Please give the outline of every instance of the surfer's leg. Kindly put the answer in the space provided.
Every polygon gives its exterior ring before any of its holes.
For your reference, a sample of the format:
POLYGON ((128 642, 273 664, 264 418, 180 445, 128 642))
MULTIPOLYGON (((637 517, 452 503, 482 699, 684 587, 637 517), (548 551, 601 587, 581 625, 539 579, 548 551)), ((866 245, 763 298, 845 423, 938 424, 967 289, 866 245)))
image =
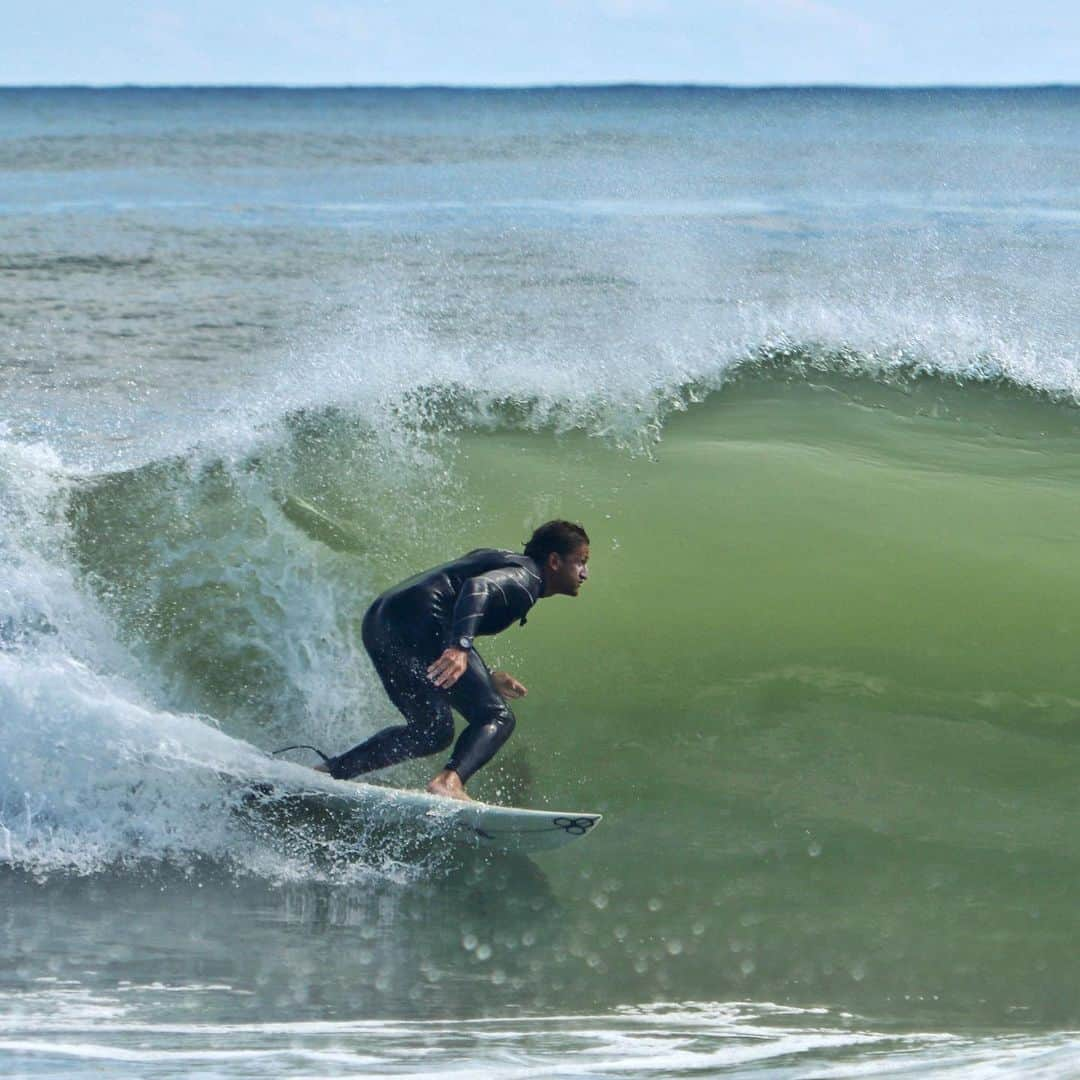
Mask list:
POLYGON ((346 779, 417 757, 426 756, 445 750, 453 741, 454 725, 450 707, 445 695, 436 690, 427 678, 425 662, 402 643, 394 627, 383 617, 377 601, 364 619, 363 640, 389 698, 406 720, 406 724, 386 728, 352 749, 328 762, 325 769, 335 778, 346 779))
POLYGON ((459 738, 444 772, 440 773, 429 789, 441 794, 458 794, 442 789, 448 779, 445 774, 452 771, 463 786, 476 771, 486 764, 511 735, 516 723, 513 712, 494 686, 490 672, 480 656, 473 650, 470 655, 468 669, 447 693, 451 704, 469 723, 459 738))
POLYGON ((327 771, 337 779, 347 779, 417 757, 427 756, 445 750, 453 742, 454 726, 450 707, 445 699, 418 689, 387 686, 389 697, 407 720, 406 724, 383 729, 362 743, 327 763, 327 771))

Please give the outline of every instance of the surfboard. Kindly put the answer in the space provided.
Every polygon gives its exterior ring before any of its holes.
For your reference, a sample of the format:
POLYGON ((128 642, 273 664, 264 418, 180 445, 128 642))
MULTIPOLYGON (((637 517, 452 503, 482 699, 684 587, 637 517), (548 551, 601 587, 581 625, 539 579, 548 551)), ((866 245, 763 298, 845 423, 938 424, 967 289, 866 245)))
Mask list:
POLYGON ((356 528, 335 518, 296 495, 278 493, 278 501, 283 513, 290 522, 313 539, 338 552, 355 553, 364 551, 366 545, 363 537, 356 528))
POLYGON ((245 802, 249 810, 263 808, 275 815, 284 815, 294 823, 308 814, 333 819, 337 832, 344 837, 360 834, 373 826, 404 825, 446 842, 500 851, 525 853, 558 848, 589 834, 602 819, 600 813, 527 809, 451 799, 413 790, 388 788, 361 782, 336 780, 320 776, 316 782, 295 788, 278 782, 258 782, 248 785, 245 802))

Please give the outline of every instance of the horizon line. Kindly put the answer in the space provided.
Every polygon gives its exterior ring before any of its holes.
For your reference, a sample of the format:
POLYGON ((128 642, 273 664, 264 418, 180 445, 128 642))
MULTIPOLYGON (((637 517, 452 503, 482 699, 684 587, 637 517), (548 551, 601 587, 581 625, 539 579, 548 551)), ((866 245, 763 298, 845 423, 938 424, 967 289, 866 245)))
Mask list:
POLYGON ((629 80, 612 82, 493 83, 323 83, 227 82, 216 83, 184 82, 142 83, 135 82, 13 83, 0 84, 0 90, 356 90, 384 90, 415 91, 436 90, 474 92, 497 91, 608 90, 644 89, 777 91, 784 90, 929 91, 934 90, 1041 90, 1080 88, 1080 82, 952 83, 869 83, 847 82, 761 83, 661 82, 629 80))

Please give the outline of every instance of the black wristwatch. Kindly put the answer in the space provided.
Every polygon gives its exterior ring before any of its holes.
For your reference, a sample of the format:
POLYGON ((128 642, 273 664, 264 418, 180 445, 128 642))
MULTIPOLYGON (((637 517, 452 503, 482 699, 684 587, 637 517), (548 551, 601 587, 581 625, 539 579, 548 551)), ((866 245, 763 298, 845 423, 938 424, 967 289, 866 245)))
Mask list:
POLYGON ((464 636, 458 639, 457 646, 461 649, 467 651, 471 650, 473 645, 473 638, 466 636, 464 636))

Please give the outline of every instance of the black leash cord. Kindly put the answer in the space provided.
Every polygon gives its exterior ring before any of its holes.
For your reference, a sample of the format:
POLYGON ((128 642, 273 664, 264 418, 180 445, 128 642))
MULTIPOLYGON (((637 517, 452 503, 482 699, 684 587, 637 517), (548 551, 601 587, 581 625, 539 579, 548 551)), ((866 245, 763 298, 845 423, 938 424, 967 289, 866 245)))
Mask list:
POLYGON ((321 758, 324 763, 329 764, 331 759, 319 749, 313 746, 306 744, 295 744, 271 752, 273 757, 291 750, 300 749, 308 749, 313 751, 321 758))

